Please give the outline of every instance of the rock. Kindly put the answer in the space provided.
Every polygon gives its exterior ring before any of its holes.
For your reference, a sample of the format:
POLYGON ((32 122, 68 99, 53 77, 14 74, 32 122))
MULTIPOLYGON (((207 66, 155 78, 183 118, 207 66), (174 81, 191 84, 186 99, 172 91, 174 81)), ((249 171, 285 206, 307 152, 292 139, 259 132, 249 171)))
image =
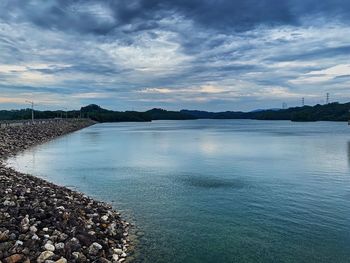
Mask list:
POLYGON ((1 242, 6 241, 9 239, 9 230, 7 230, 3 232, 0 232, 0 240, 1 242))
POLYGON ((46 243, 44 246, 44 248, 48 251, 53 251, 51 252, 55 251, 55 246, 49 243, 46 243))
POLYGON ((88 253, 91 255, 97 255, 100 250, 102 249, 102 245, 98 244, 100 243, 95 242, 91 244, 88 250, 88 253))
POLYGON ((59 121, 52 123, 40 124, 1 128, 0 135, 0 263, 16 262, 21 263, 39 262, 46 263, 63 263, 70 262, 74 263, 95 262, 120 262, 126 254, 128 241, 126 233, 128 224, 120 219, 120 214, 112 210, 111 206, 96 201, 84 195, 60 186, 55 185, 35 177, 17 172, 10 168, 4 166, 3 158, 37 144, 90 124, 78 124, 74 121, 59 121), (110 248, 118 248, 117 253, 110 248))
POLYGON ((118 254, 116 255, 121 255, 123 252, 123 250, 118 248, 116 248, 112 251, 114 251, 114 253, 118 254))
POLYGON ((54 256, 54 253, 51 251, 44 251, 44 253, 43 251, 37 259, 37 263, 44 263, 45 261, 46 260, 47 260, 54 256))
POLYGON ((110 263, 112 262, 103 257, 102 257, 100 258, 99 259, 99 263, 110 263))
POLYGON ((15 263, 21 261, 23 257, 23 255, 19 254, 14 254, 10 256, 4 259, 6 260, 3 260, 7 263, 15 263))
POLYGON ((61 233, 59 236, 60 241, 65 241, 68 237, 68 235, 64 233, 61 233))
POLYGON ((3 203, 4 207, 5 206, 13 207, 17 205, 16 204, 14 201, 9 200, 5 200, 3 203))
POLYGON ((1 242, 0 245, 0 251, 7 251, 13 246, 13 242, 9 241, 7 242, 1 242))
POLYGON ((68 241, 65 245, 66 250, 74 252, 75 251, 79 251, 81 247, 81 246, 78 239, 76 238, 72 238, 72 239, 68 241))
POLYGON ((39 230, 34 226, 31 226, 29 230, 30 230, 31 233, 35 233, 39 230))
POLYGON ((72 254, 76 261, 78 262, 82 262, 82 263, 87 261, 87 259, 85 255, 83 253, 79 252, 73 252, 72 254))
POLYGON ((19 240, 17 240, 15 244, 15 246, 22 246, 23 245, 23 241, 19 240))
POLYGON ((66 259, 62 257, 63 258, 61 258, 58 260, 54 262, 58 263, 67 263, 67 260, 66 259))
POLYGON ((63 250, 65 246, 63 242, 60 242, 55 244, 55 249, 59 250, 63 250))
POLYGON ((29 222, 30 224, 29 215, 27 215, 22 219, 21 223, 21 227, 22 231, 26 232, 29 228, 30 227, 29 222))

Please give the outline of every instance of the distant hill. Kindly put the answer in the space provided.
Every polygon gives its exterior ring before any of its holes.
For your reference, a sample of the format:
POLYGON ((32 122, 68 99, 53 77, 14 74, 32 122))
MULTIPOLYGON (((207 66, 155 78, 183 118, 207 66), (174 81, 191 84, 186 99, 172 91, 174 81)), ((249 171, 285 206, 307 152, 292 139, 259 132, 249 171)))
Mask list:
MULTIPOLYGON (((97 105, 93 104, 83 107, 79 110, 67 111, 35 111, 35 118, 40 119, 63 117, 73 118, 82 117, 87 117, 99 122, 143 122, 155 120, 182 120, 205 119, 245 119, 268 120, 280 120, 303 121, 348 121, 350 118, 350 103, 341 104, 339 103, 333 103, 325 105, 321 105, 297 107, 286 109, 278 109, 260 110, 249 112, 232 111, 218 112, 212 112, 193 110, 169 111, 163 109, 155 108, 145 112, 129 111, 122 112, 104 109, 97 105)), ((8 111, 4 110, 0 111, 0 120, 6 120, 31 119, 31 109, 23 109, 21 110, 12 110, 8 111)))
POLYGON ((153 109, 145 112, 151 117, 152 120, 186 120, 197 119, 197 117, 191 114, 187 114, 186 112, 179 111, 181 112, 175 111, 169 111, 162 109, 155 108, 153 109))
POLYGON ((298 107, 291 108, 287 109, 277 109, 261 110, 249 112, 215 112, 217 113, 203 111, 189 110, 182 110, 181 112, 191 115, 199 119, 246 119, 269 120, 280 120, 303 121, 348 121, 350 118, 349 109, 350 111, 350 103, 341 104, 339 103, 330 103, 332 104, 310 106, 298 107))
POLYGON ((246 113, 242 112, 235 112, 231 111, 221 112, 212 112, 193 110, 181 110, 180 112, 184 114, 191 115, 196 118, 199 119, 245 119, 246 117, 246 113))
POLYGON ((99 122, 141 122, 150 121, 152 120, 150 115, 146 113, 142 112, 130 111, 121 112, 117 111, 106 110, 95 104, 92 104, 81 108, 81 110, 80 110, 83 115, 92 119, 99 122))

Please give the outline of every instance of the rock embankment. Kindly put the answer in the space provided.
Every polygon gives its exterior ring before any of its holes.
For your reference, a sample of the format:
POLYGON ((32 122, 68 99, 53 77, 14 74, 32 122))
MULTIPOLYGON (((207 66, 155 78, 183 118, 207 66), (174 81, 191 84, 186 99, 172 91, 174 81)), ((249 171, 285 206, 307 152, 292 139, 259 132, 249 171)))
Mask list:
POLYGON ((91 121, 78 121, 76 122, 65 122, 15 127, 0 128, 0 263, 29 262, 47 263, 56 262, 60 263, 69 262, 122 262, 126 260, 128 244, 128 224, 121 219, 118 213, 105 203, 98 202, 84 195, 63 187, 58 186, 33 176, 20 173, 2 165, 1 160, 26 148, 64 134, 92 125, 91 121))

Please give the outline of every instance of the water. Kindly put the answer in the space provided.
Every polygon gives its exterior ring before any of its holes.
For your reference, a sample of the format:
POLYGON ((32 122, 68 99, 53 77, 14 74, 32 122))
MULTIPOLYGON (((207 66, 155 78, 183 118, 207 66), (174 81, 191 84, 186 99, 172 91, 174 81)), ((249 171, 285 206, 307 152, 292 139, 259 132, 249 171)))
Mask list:
POLYGON ((350 128, 344 123, 293 123, 285 121, 217 120, 199 120, 195 121, 159 121, 148 123, 99 124, 26 151, 9 160, 9 164, 22 171, 36 175, 58 184, 74 188, 98 199, 110 202, 131 221, 135 222, 139 243, 136 254, 138 262, 259 262, 263 263, 284 262, 306 263, 337 262, 350 262, 350 128))

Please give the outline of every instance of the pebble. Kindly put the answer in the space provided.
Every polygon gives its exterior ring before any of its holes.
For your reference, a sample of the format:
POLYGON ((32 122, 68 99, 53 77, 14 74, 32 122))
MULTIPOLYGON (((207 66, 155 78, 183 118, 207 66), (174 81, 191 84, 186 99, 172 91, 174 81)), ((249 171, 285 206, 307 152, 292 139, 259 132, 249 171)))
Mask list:
POLYGON ((116 255, 120 255, 124 252, 122 251, 124 250, 116 248, 112 251, 114 251, 114 253, 118 254, 116 255))
POLYGON ((27 148, 72 131, 91 125, 92 123, 63 122, 56 124, 48 124, 11 127, 0 129, 0 257, 0 263, 33 263, 102 262, 123 262, 126 255, 124 247, 127 234, 127 223, 120 219, 120 214, 104 203, 98 202, 84 195, 66 188, 58 186, 33 176, 20 173, 8 167, 4 167, 3 159, 27 148))
POLYGON ((47 243, 46 243, 44 247, 47 251, 51 251, 51 252, 55 251, 55 246, 51 244, 47 243))
POLYGON ((7 241, 9 238, 9 230, 7 230, 3 232, 0 232, 0 241, 7 241))
POLYGON ((23 257, 23 255, 19 254, 15 254, 10 256, 6 258, 5 257, 5 262, 8 263, 15 263, 21 261, 23 257))
POLYGON ((94 243, 93 242, 89 248, 88 253, 91 255, 97 255, 98 253, 102 248, 102 247, 99 243, 95 242, 94 243))
POLYGON ((23 241, 19 240, 17 240, 15 244, 15 246, 22 246, 23 245, 23 241))
POLYGON ((55 244, 55 249, 60 250, 64 249, 65 245, 63 242, 58 242, 60 243, 55 244))
POLYGON ((31 226, 29 230, 30 230, 31 233, 35 233, 39 230, 34 226, 31 226))
POLYGON ((62 257, 63 258, 61 258, 58 260, 54 262, 58 263, 67 263, 67 259, 66 259, 62 257))
POLYGON ((44 261, 54 256, 54 253, 51 251, 44 251, 44 253, 43 251, 37 259, 37 263, 41 263, 46 262, 44 261))

